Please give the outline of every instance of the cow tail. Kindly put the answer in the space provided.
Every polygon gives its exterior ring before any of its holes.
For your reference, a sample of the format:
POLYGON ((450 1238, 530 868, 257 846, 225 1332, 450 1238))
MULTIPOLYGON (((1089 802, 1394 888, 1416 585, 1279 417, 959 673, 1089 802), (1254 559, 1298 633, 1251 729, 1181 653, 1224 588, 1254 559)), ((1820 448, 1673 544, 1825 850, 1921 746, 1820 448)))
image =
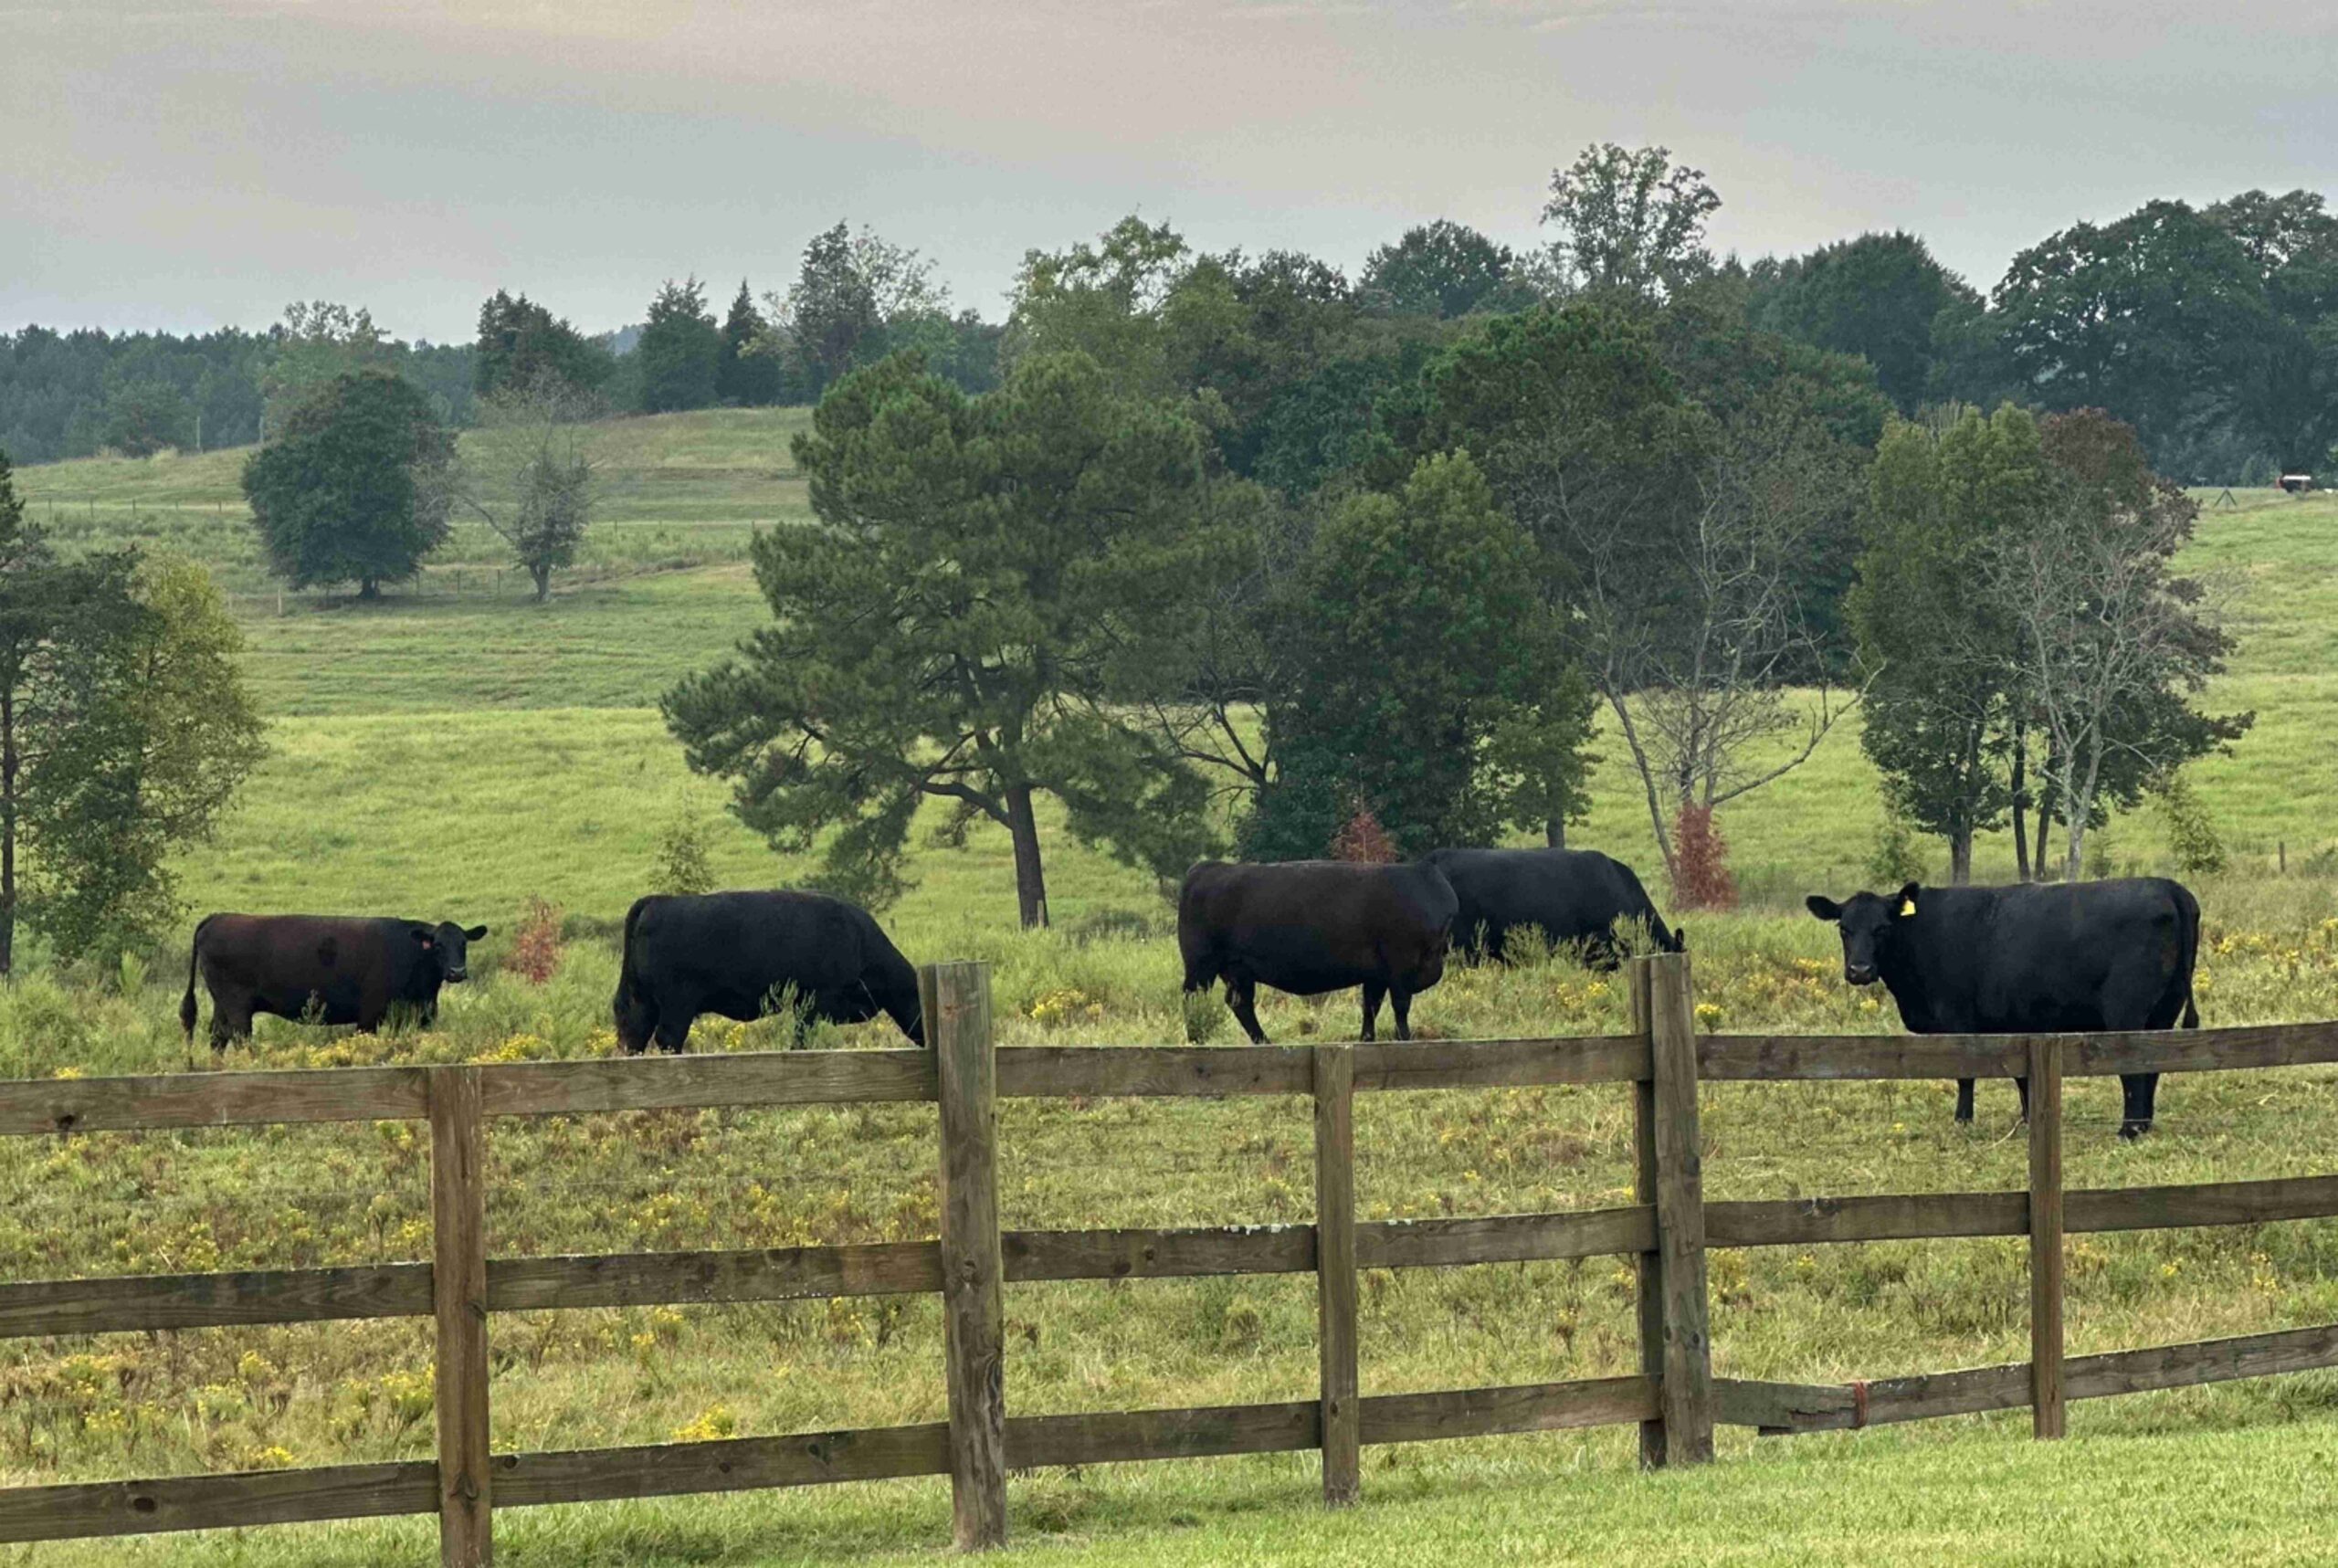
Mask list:
POLYGON ((201 937, 208 918, 198 924, 190 942, 190 955, 187 982, 179 1014, 187 1046, 191 1050, 198 1013, 195 987, 198 971, 201 937))
POLYGON ((638 986, 635 965, 635 942, 636 930, 648 900, 645 898, 636 900, 629 908, 624 923, 617 994, 620 1002, 633 997, 638 986))
POLYGON ((2198 952, 2200 916, 2198 905, 2186 889, 2184 903, 2182 969, 2185 987, 2185 1001, 2180 1027, 2196 1031, 2201 1025, 2194 991, 2196 968, 2198 952))

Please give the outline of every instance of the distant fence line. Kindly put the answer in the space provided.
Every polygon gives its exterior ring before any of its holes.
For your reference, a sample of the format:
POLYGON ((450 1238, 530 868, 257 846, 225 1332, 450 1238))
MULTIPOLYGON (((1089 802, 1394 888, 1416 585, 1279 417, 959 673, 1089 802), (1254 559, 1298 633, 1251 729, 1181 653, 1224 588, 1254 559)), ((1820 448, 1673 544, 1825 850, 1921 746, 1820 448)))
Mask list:
POLYGON ((1636 1423, 1648 1466, 1710 1460, 1717 1422, 1790 1434, 2029 1405, 2037 1436, 2062 1435, 2067 1401, 2338 1365, 2338 1324, 2069 1359, 2063 1351, 2063 1239, 2066 1234, 2338 1215, 2338 1176, 2065 1192, 2061 1166, 2064 1078, 2338 1063, 2338 1023, 2198 1032, 1900 1038, 1696 1035, 1689 959, 1667 954, 1633 963, 1631 1033, 1579 1038, 1238 1047, 994 1047, 988 966, 952 963, 920 971, 932 1049, 769 1054, 0 1082, 0 1136, 400 1119, 428 1122, 434 1241, 430 1262, 0 1284, 0 1335, 35 1336, 372 1318, 433 1317, 436 1326, 437 1459, 0 1489, 0 1542, 437 1512, 444 1564, 489 1563, 495 1509, 947 1473, 960 1548, 1004 1542, 1007 1471, 1033 1467, 1311 1449, 1320 1451, 1327 1502, 1357 1498, 1362 1445, 1636 1423), (942 1204, 937 1240, 832 1247, 490 1258, 485 1226, 484 1126, 492 1118, 634 1110, 938 1101, 942 1204), (948 1419, 930 1424, 623 1447, 498 1454, 489 1448, 488 1323, 492 1311, 899 1294, 942 1296, 948 1419), (1711 1373, 1706 1265, 1708 1248, 2027 1235, 2031 1354, 2024 1363, 1836 1386, 1717 1379, 1711 1373), (1006 1232, 997 1216, 999 1098, 1307 1095, 1314 1107, 1315 1222, 1298 1226, 1006 1232), (1003 1287, 1025 1281, 1280 1274, 1317 1276, 1320 1394, 1304 1402, 1007 1418, 1003 1287), (2028 1180, 2022 1191, 1709 1202, 1702 1196, 1698 1106, 1701 1081, 1955 1079, 2029 1079, 2028 1180), (1629 1085, 1634 1101, 1634 1203, 1603 1210, 1363 1223, 1354 1214, 1354 1094, 1598 1083, 1629 1085), (1358 1364, 1358 1271, 1613 1255, 1635 1259, 1640 1370, 1631 1376, 1403 1394, 1363 1394, 1358 1364))

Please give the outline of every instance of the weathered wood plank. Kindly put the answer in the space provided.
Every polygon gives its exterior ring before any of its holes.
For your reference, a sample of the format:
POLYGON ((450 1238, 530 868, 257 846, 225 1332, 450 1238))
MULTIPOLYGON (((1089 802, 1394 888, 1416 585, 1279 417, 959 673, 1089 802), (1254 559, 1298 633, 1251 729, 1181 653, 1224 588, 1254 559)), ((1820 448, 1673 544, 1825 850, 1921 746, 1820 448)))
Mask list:
POLYGON ((2338 1022, 2305 1022, 2193 1031, 2185 1030, 2078 1036, 2064 1070, 2068 1076, 2098 1077, 2122 1073, 2256 1069, 2338 1063, 2338 1022))
POLYGON ((1002 1098, 1070 1098, 1218 1096, 1309 1093, 1311 1081, 1311 1050, 1304 1047, 1242 1046, 1237 1047, 1018 1047, 998 1050, 998 1092, 1002 1098))
POLYGON ((1689 958, 1670 952, 1649 959, 1649 1017, 1655 1131, 1657 1247, 1661 1259, 1663 1369, 1660 1387, 1668 1464, 1701 1464, 1713 1458, 1713 1412, 1694 1005, 1689 958))
POLYGON ((949 1467, 949 1428, 944 1422, 906 1426, 811 1433, 693 1443, 502 1455, 495 1460, 495 1502, 506 1508, 723 1491, 770 1489, 945 1473, 949 1467))
POLYGON ((1629 1376, 1586 1381, 1416 1394, 1367 1396, 1362 1402, 1362 1441, 1370 1444, 1409 1442, 1645 1422, 1658 1418, 1659 1393, 1655 1381, 1644 1377, 1629 1376))
POLYGON ((73 1539, 433 1512, 439 1504, 435 1466, 427 1460, 237 1474, 221 1474, 0 1489, 0 1542, 73 1539))
POLYGON ((1709 1036, 1698 1041, 1698 1072, 1706 1080, 1857 1080, 2019 1077, 2027 1071, 2027 1042, 2019 1037, 1934 1036, 1926 1037, 1709 1036))
POLYGON ((1322 1493, 1327 1505, 1342 1508, 1360 1497, 1358 1257, 1354 1204, 1353 1094, 1354 1047, 1324 1044, 1313 1048, 1314 1163, 1322 1493))
POLYGON ((1707 1241, 1711 1247, 1800 1246, 1898 1239, 2018 1236, 2027 1232, 2027 1195, 2019 1191, 1913 1194, 1885 1194, 1708 1202, 1706 1205, 1707 1241))
POLYGON ((384 1120, 420 1120, 425 1114, 425 1068, 404 1067, 335 1069, 178 1074, 73 1079, 0 1081, 0 1135, 384 1120))
POLYGON ((399 1263, 367 1266, 0 1283, 0 1337, 73 1335, 119 1331, 421 1316, 433 1312, 430 1264, 399 1263))
POLYGON ((1384 1043, 1356 1046, 1355 1089, 1370 1092, 1629 1082, 1648 1077, 1648 1047, 1644 1037, 1625 1035, 1556 1038, 1384 1043))
POLYGON ((939 1069, 941 1168, 941 1262, 954 1542, 961 1551, 1002 1546, 1006 1539, 1003 1250, 998 1217, 996 1077, 988 966, 963 962, 920 969, 922 1010, 939 1069))
POLYGON ((1652 1204, 1591 1211, 1364 1223, 1357 1226, 1359 1262, 1364 1268, 1415 1268, 1567 1258, 1644 1252, 1654 1247, 1655 1219, 1652 1204))
POLYGON ((2066 1363, 2065 1391, 2069 1398, 2094 1398, 2338 1366, 2338 1324, 2320 1326, 2073 1358, 2066 1363))
POLYGON ((1282 1404, 1058 1415, 1010 1417, 1006 1426, 1009 1464, 1015 1468, 1305 1450, 1321 1446, 1321 1409, 1316 1401, 1282 1404))
POLYGON ((480 1067, 483 1110, 490 1117, 737 1106, 921 1101, 935 1098, 935 1060, 927 1050, 901 1049, 868 1051, 801 1051, 622 1058, 491 1064, 480 1067))
MULTIPOLYGON (((1875 1381, 1866 1384, 1866 1418, 1859 1418, 1859 1384, 1805 1384, 1724 1380, 1717 1383, 1724 1420, 1776 1433, 1829 1430, 2019 1407, 2032 1403, 2029 1364, 2009 1364, 1875 1381)), ((2091 1399, 2338 1366, 2338 1325, 2324 1325, 2252 1335, 2069 1358, 2064 1362, 2064 1399, 2091 1399)))
POLYGON ((2066 1194, 2066 1229, 2078 1232, 2262 1223, 2338 1215, 2338 1176, 2313 1176, 2150 1187, 2073 1191, 2066 1194))
MULTIPOLYGON (((1662 1257, 1658 1245, 1657 1209, 1659 1160, 1656 1127, 1658 1110, 1653 1077, 1636 1080, 1633 1086, 1633 1197, 1650 1215, 1648 1247, 1634 1258, 1636 1311, 1641 1375, 1654 1387, 1661 1382, 1664 1367, 1662 1257)), ((1630 1017, 1638 1039, 1650 1048, 1652 1072, 1652 970, 1646 961, 1635 961, 1628 967, 1630 1017)), ((1639 1462, 1644 1468, 1663 1468, 1667 1458, 1666 1429, 1660 1407, 1639 1424, 1639 1462)))
POLYGON ((1161 1279, 1312 1271, 1315 1267, 1315 1239, 1311 1226, 1273 1225, 1254 1226, 1111 1229, 1065 1232, 1006 1232, 1003 1239, 1006 1279, 1015 1283, 1107 1279, 1161 1279))
POLYGON ((431 1068, 427 1094, 433 1237, 433 1294, 436 1322, 435 1395, 441 1552, 443 1568, 486 1568, 492 1561, 491 1489, 485 1231, 485 1146, 479 1070, 466 1066, 431 1068))
POLYGON ((941 1289, 940 1250, 933 1241, 783 1248, 537 1257, 490 1259, 487 1280, 488 1304, 494 1311, 745 1301, 931 1292, 941 1289))
POLYGON ((2040 1036, 2029 1045, 2027 1214, 2031 1347, 2031 1386, 2034 1436, 2055 1440, 2066 1435, 2064 1381, 2064 1211, 2062 1141, 2064 1052, 2060 1039, 2040 1036))

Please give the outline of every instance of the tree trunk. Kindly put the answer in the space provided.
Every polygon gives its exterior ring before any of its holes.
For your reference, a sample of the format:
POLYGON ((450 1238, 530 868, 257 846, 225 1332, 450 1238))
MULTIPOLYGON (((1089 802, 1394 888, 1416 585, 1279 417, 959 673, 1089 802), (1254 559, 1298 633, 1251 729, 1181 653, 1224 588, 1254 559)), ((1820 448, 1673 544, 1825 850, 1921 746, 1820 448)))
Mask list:
POLYGON ((17 830, 17 784, 20 763, 16 742, 15 690, 0 688, 0 980, 13 979, 13 940, 17 901, 16 857, 17 830))
POLYGON ((2027 744, 2025 729, 2017 723, 2014 733, 2010 783, 2011 817, 2017 856, 2017 879, 2026 883, 2031 879, 2031 866, 2027 825, 2027 744))
POLYGON ((534 602, 538 604, 547 603, 549 596, 550 566, 546 565, 532 565, 529 568, 534 585, 534 602))
POLYGON ((1031 790, 1027 784, 1015 784, 1006 791, 1008 824, 1014 849, 1021 923, 1025 929, 1046 928, 1049 923, 1047 896, 1031 790))
POLYGON ((1554 817, 1545 821, 1546 847, 1553 848, 1565 848, 1565 824, 1564 818, 1554 817))
POLYGON ((362 601, 374 601, 381 597, 377 582, 372 576, 361 579, 361 587, 358 598, 362 601))
POLYGON ((2036 818, 2036 829, 2033 839, 2032 868, 2035 879, 2039 881, 2048 880, 2048 845, 2050 835, 2052 813, 2052 797, 2047 790, 2040 790, 2036 818))
POLYGON ((1965 886, 1971 883, 1974 835, 1969 822, 1959 824, 1949 836, 1951 854, 1950 879, 1953 886, 1965 886))

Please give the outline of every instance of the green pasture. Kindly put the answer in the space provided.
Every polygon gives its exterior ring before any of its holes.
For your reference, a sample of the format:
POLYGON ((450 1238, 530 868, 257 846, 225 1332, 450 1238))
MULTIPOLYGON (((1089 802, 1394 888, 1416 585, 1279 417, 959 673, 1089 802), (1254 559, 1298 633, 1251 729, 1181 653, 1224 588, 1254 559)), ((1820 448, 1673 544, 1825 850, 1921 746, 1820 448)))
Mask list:
MULTIPOLYGON (((625 420, 598 432, 610 522, 541 608, 469 531, 416 589, 363 606, 272 592, 258 573, 228 454, 20 469, 33 512, 70 541, 142 539, 213 562, 237 591, 272 749, 219 835, 182 868, 196 909, 379 910, 494 925, 432 1032, 359 1037, 269 1020, 232 1066, 510 1059, 607 1053, 614 922, 652 877, 660 833, 683 816, 706 819, 722 882, 774 886, 803 870, 723 815, 719 786, 690 777, 653 707, 658 691, 756 626, 764 611, 740 558, 749 530, 805 515, 784 442, 801 410, 625 420), (568 938, 558 973, 537 986, 504 964, 512 926, 532 897, 558 907, 568 938)), ((1785 1441, 1731 1435, 1710 1471, 1640 1477, 1619 1432, 1368 1451, 1364 1507, 1332 1519, 1315 1508, 1311 1459, 1271 1458, 1034 1474, 1011 1488, 1020 1554, 1038 1563, 1459 1561, 1705 1563, 2325 1561, 2338 1374, 2309 1375, 2076 1406, 2069 1444, 2035 1446, 2006 1417, 1785 1441)), ((2236 755, 2199 763, 2197 784, 2238 863, 2200 888, 2209 927, 2200 1001, 2210 1025, 2338 1016, 2338 501, 2250 499, 2204 513, 2195 562, 2214 575, 2243 646, 2211 702, 2259 715, 2236 755)), ((429 1452, 428 1331, 417 1321, 0 1342, 0 1485, 415 1457, 429 1452)), ((870 1242, 932 1235, 936 1159, 930 1107, 576 1117, 498 1124, 490 1137, 490 1247, 498 1254, 870 1242)), ((290 1266, 427 1257, 427 1152, 415 1127, 365 1125, 0 1142, 0 1279, 290 1266)), ((497 1317, 494 1439, 500 1447, 569 1447, 932 1420, 943 1407, 935 1304, 878 1300, 497 1317)), ((1079 846, 1047 818, 1053 931, 1018 932, 1004 834, 936 846, 922 824, 913 888, 884 918, 911 958, 988 960, 1006 1043, 1160 1043, 1185 1036, 1170 909, 1152 879, 1079 846)), ((2027 1348, 2021 1243, 1979 1240, 1713 1254, 1715 1367, 1725 1375, 1834 1381, 2020 1359, 2027 1348)), ((1307 1397, 1316 1375, 1312 1291, 1305 1278, 1016 1286, 1009 1295, 1008 1405, 1016 1415, 1307 1397)), ((1310 1118, 1301 1101, 1012 1103, 1002 1112, 1004 1222, 1018 1227, 1303 1221, 1310 1215, 1310 1118)), ((1793 900, 1858 883, 1881 816, 1873 778, 1848 723, 1801 769, 1722 814, 1749 909, 1688 921, 1703 1027, 1887 1034, 1894 1018, 1841 984, 1834 939, 1793 900)), ((1975 1128, 1954 1128, 1947 1084, 1716 1085, 1704 1095, 1705 1176, 1714 1198, 2017 1187, 2025 1165, 2008 1086, 1985 1086, 1975 1128)), ((1371 1218, 1608 1205, 1628 1190, 1629 1106, 1618 1090, 1559 1089, 1371 1096, 1358 1106, 1359 1203, 1371 1218)), ((1636 1355, 1629 1275, 1614 1260, 1371 1273, 1364 1292, 1366 1394, 1622 1373, 1636 1355)), ((2069 1243, 2070 1349, 2080 1353, 2338 1320, 2338 1226, 2296 1224, 2081 1237, 2069 1243)), ((799 1493, 509 1512, 499 1523, 502 1561, 542 1564, 930 1561, 947 1536, 946 1490, 921 1481, 799 1493)), ((2119 1143, 2115 1082, 2073 1086, 2068 1180, 2100 1187, 2314 1173, 2338 1142, 2338 1071, 2173 1078, 2154 1137, 2119 1143)), ((98 990, 37 971, 0 995, 0 1077, 179 1070, 183 948, 98 990)), ((1622 1026, 1618 984, 1556 958, 1508 970, 1455 970, 1414 1014, 1430 1037, 1594 1034, 1622 1026)), ((0 1563, 353 1564, 422 1559, 433 1536, 425 1520, 1 1551, 0 1563)), ((1612 740, 1578 840, 1652 868, 1645 808, 1612 740)), ((1356 1004, 1348 996, 1262 1007, 1277 1039, 1352 1037, 1356 1004)), ((2107 830, 2112 865, 2156 868, 2164 835, 2148 810, 2107 830)), ((782 1026, 707 1019, 694 1049, 778 1048, 782 1026)), ((813 1032, 816 1049, 890 1044, 882 1024, 813 1032)), ((1218 1041, 1237 1033, 1215 1005, 1191 1017, 1218 1041)), ((1984 847, 1983 875, 2011 866, 2003 839, 1984 847)))

